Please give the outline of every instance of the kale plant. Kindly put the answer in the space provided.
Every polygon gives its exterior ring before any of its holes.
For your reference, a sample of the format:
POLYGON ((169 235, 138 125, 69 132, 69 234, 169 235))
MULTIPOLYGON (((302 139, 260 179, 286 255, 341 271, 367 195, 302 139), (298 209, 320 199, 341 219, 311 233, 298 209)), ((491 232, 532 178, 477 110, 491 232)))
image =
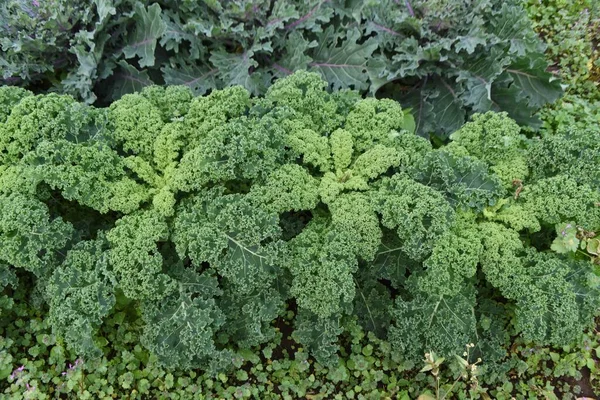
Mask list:
POLYGON ((589 232, 600 228, 600 184, 590 164, 598 165, 599 147, 579 131, 568 138, 543 139, 530 144, 507 114, 481 113, 452 135, 452 144, 436 149, 414 131, 414 120, 394 99, 362 99, 356 91, 326 91, 327 83, 314 73, 298 72, 273 84, 263 97, 252 97, 248 90, 238 85, 195 98, 186 86, 151 86, 113 102, 108 108, 93 108, 62 94, 34 95, 14 86, 0 88, 0 263, 4 285, 18 285, 16 273, 35 278, 37 292, 49 307, 48 318, 56 334, 65 339, 72 350, 88 359, 103 355, 98 329, 115 311, 126 305, 143 319, 141 343, 165 365, 212 370, 229 365, 236 348, 246 349, 270 341, 276 334, 276 320, 290 311, 294 312, 292 337, 321 362, 336 362, 340 336, 356 319, 364 328, 387 340, 406 359, 418 362, 427 350, 441 355, 462 354, 465 343, 476 343, 472 355, 493 362, 506 355, 505 337, 516 333, 539 345, 567 345, 591 324, 600 303, 598 268, 585 253, 552 251, 556 223, 572 222, 589 232))

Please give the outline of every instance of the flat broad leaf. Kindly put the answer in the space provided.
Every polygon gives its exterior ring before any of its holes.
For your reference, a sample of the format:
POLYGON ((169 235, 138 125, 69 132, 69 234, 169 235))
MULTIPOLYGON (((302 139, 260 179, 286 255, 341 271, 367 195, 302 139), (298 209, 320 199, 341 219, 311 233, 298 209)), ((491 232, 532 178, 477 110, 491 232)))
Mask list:
POLYGON ((307 69, 309 65, 313 60, 308 54, 308 50, 318 45, 316 41, 307 41, 298 31, 293 31, 288 37, 285 44, 287 50, 285 55, 280 59, 276 61, 274 60, 270 67, 275 77, 283 77, 292 74, 294 70, 301 69, 307 69))
POLYGON ((436 132, 437 136, 444 140, 448 138, 450 134, 460 128, 464 123, 466 116, 464 106, 460 97, 461 92, 457 92, 461 87, 457 85, 452 86, 450 82, 440 77, 441 78, 435 78, 430 81, 430 85, 436 90, 436 96, 429 96, 428 99, 432 106, 432 112, 434 113, 436 122, 439 127, 436 132))
POLYGON ((113 100, 116 100, 129 93, 133 93, 141 91, 144 87, 153 85, 154 84, 146 71, 140 71, 124 60, 120 60, 118 64, 120 68, 113 75, 110 79, 113 88, 110 91, 110 95, 113 100))
POLYGON ((524 99, 522 93, 517 85, 512 84, 509 77, 505 75, 502 79, 498 79, 492 86, 492 110, 498 112, 507 112, 510 118, 514 119, 517 123, 523 126, 529 126, 535 129, 539 128, 542 124, 541 120, 535 115, 537 108, 530 105, 526 97, 524 99))
POLYGON ((464 82, 467 89, 462 97, 464 102, 472 107, 473 111, 478 112, 485 112, 490 110, 492 106, 491 90, 493 81, 503 72, 503 67, 508 63, 508 59, 504 57, 502 53, 494 48, 490 53, 485 53, 475 58, 469 60, 465 60, 465 68, 458 75, 457 82, 464 82))
POLYGON ((153 66, 155 62, 155 53, 157 41, 163 34, 166 30, 166 25, 161 18, 161 10, 160 5, 155 3, 146 9, 139 1, 135 6, 135 14, 134 18, 137 24, 133 33, 129 38, 126 46, 122 49, 126 58, 139 57, 139 63, 140 67, 146 67, 153 66))
POLYGON ((330 26, 321 36, 318 41, 319 45, 315 50, 312 56, 314 61, 308 65, 311 71, 316 71, 322 74, 328 82, 332 84, 335 89, 352 87, 357 90, 366 90, 368 87, 368 80, 369 76, 368 71, 367 62, 377 47, 377 43, 373 40, 369 39, 362 44, 356 43, 361 37, 361 32, 356 28, 351 30, 344 41, 338 47, 336 44, 334 27, 330 26))
POLYGON ((258 73, 252 74, 252 68, 258 67, 258 63, 254 58, 254 50, 249 50, 240 54, 230 53, 221 50, 219 51, 214 51, 210 57, 210 61, 219 72, 219 76, 223 81, 224 86, 231 86, 240 85, 246 88, 252 93, 259 93, 261 89, 260 84, 260 78, 258 73))
POLYGON ((561 82, 551 74, 545 71, 547 67, 548 63, 541 54, 533 54, 528 57, 524 57, 519 59, 508 67, 504 73, 512 78, 514 84, 527 99, 529 104, 535 107, 540 107, 547 103, 552 103, 560 97, 562 93, 561 82))
POLYGON ((203 95, 213 89, 217 88, 217 76, 219 72, 216 68, 211 68, 202 66, 198 63, 194 65, 184 63, 176 67, 167 66, 162 69, 164 75, 165 83, 169 85, 183 85, 189 87, 196 96, 203 95))
POLYGON ((429 98, 438 95, 433 86, 429 84, 427 77, 423 82, 411 87, 399 88, 393 92, 393 98, 400 102, 404 108, 409 108, 414 120, 415 132, 421 136, 428 138, 430 134, 435 132, 437 126, 435 114, 433 111, 434 107, 429 98))

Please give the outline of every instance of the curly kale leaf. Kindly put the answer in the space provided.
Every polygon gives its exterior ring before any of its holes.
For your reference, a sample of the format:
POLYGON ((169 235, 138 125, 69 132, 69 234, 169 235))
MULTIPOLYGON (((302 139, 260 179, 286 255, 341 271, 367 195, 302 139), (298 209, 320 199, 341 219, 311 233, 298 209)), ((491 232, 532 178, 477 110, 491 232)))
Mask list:
POLYGON ((111 139, 126 153, 139 156, 148 161, 152 161, 154 142, 164 124, 161 112, 158 108, 154 107, 151 101, 147 98, 140 94, 130 94, 125 96, 110 105, 108 113, 108 119, 111 135, 111 139))
POLYGON ((158 300, 174 290, 174 282, 170 277, 163 273, 163 257, 158 248, 157 243, 169 239, 169 229, 167 224, 161 216, 151 211, 139 211, 123 217, 117 221, 114 228, 107 232, 106 236, 110 245, 109 254, 109 262, 119 282, 119 287, 128 298, 143 300, 158 300))
POLYGON ((351 91, 340 91, 329 94, 325 89, 327 85, 318 74, 304 71, 299 71, 283 79, 278 80, 271 85, 264 96, 264 101, 256 105, 271 109, 282 110, 287 110, 291 113, 287 117, 288 121, 282 121, 290 130, 303 129, 309 129, 321 135, 329 133, 341 127, 346 117, 356 102, 360 100, 358 93, 351 91))
POLYGON ((412 119, 402 108, 398 103, 388 99, 377 100, 373 98, 369 98, 357 102, 347 116, 344 127, 353 137, 355 149, 360 153, 372 148, 375 144, 391 145, 400 132, 411 129, 412 119))
POLYGON ((353 300, 355 295, 352 273, 358 268, 358 262, 352 253, 347 253, 343 237, 338 239, 337 232, 331 228, 325 219, 313 219, 298 236, 289 242, 289 252, 287 264, 293 278, 290 294, 295 298, 300 309, 305 309, 321 317, 325 318, 339 312, 353 300))
MULTIPOLYGON (((0 262, 0 293, 4 291, 9 286, 15 289, 18 287, 19 281, 14 269, 4 262, 0 262)), ((14 300, 11 295, 4 294, 0 294, 0 316, 2 316, 6 310, 10 310, 14 304, 14 300)))
POLYGON ((265 343, 274 338, 276 334, 275 328, 272 323, 275 319, 285 311, 284 296, 288 285, 279 278, 272 287, 257 289, 250 293, 240 293, 236 285, 225 285, 223 294, 219 299, 218 304, 227 319, 221 330, 227 334, 229 340, 235 343, 242 348, 248 348, 265 343), (285 287, 278 288, 279 283, 285 287), (283 293, 279 290, 283 288, 283 293))
POLYGON ((25 96, 13 107, 5 122, 0 125, 0 163, 5 164, 18 162, 23 156, 35 148, 40 141, 47 140, 52 141, 62 139, 73 141, 78 141, 85 137, 94 136, 102 127, 102 111, 88 107, 76 102, 72 97, 51 94, 44 96, 25 96))
POLYGON ((476 298, 476 290, 472 284, 464 284, 460 292, 452 296, 441 294, 416 292, 410 300, 397 298, 391 310, 392 317, 395 321, 389 329, 388 339, 395 350, 400 352, 407 359, 415 362, 422 359, 424 353, 433 350, 437 353, 446 356, 454 354, 461 354, 466 344, 475 342, 477 337, 475 312, 476 298))
POLYGON ((516 329, 522 332, 525 339, 536 343, 560 346, 571 343, 578 338, 582 331, 593 324, 594 316, 600 304, 600 278, 592 272, 591 265, 588 261, 577 261, 554 257, 541 253, 529 252, 524 264, 524 269, 514 284, 520 288, 519 294, 516 299, 515 322, 516 329))
POLYGON ((33 95, 33 93, 27 90, 18 87, 10 86, 2 86, 0 89, 0 123, 5 123, 8 117, 11 113, 14 106, 19 103, 21 99, 33 95))
POLYGON ((515 302, 515 325, 523 334, 526 339, 539 343, 555 345, 566 345, 576 338, 583 328, 591 323, 598 301, 597 291, 600 287, 598 278, 592 271, 589 261, 577 261, 559 258, 550 254, 539 253, 532 249, 525 250, 517 232, 494 223, 481 223, 480 232, 484 250, 480 257, 480 262, 488 282, 500 290, 505 297, 515 302))
POLYGON ((362 327, 368 331, 373 332, 382 339, 386 337, 391 323, 391 316, 389 311, 392 305, 393 301, 389 291, 386 286, 369 276, 369 269, 361 269, 355 278, 356 292, 353 311, 358 317, 358 320, 362 327))
POLYGON ((395 231, 386 229, 383 232, 382 240, 373 260, 367 267, 377 279, 383 279, 389 281, 392 286, 397 289, 402 288, 405 284, 407 273, 420 268, 420 263, 415 261, 404 252, 403 240, 399 238, 395 231))
POLYGON ((44 141, 37 146, 36 150, 28 154, 22 159, 22 163, 30 166, 28 173, 33 174, 37 180, 45 182, 53 189, 58 189, 66 200, 72 200, 101 212, 115 211, 130 213, 138 209, 141 203, 146 201, 149 197, 148 189, 128 176, 125 162, 117 153, 101 142, 75 143, 64 140, 44 141))
POLYGON ((143 344, 156 355, 162 364, 169 367, 192 368, 206 368, 210 363, 211 359, 218 358, 220 351, 215 342, 215 335, 218 330, 225 322, 225 316, 218 306, 215 297, 222 294, 216 277, 209 272, 199 273, 192 269, 184 269, 181 266, 179 271, 173 274, 174 283, 179 289, 157 301, 145 301, 142 306, 142 315, 146 325, 141 339, 143 344))
POLYGON ((533 145, 528 150, 528 163, 531 170, 531 178, 535 181, 545 178, 549 178, 559 175, 565 175, 574 180, 580 185, 585 184, 595 188, 600 188, 600 178, 597 172, 597 167, 600 163, 600 141, 594 139, 597 135, 590 129, 570 129, 566 131, 561 131, 560 134, 546 136, 539 140, 534 141, 533 145))
POLYGON ((523 203, 523 207, 543 224, 552 226, 561 222, 573 220, 589 230, 594 230, 600 227, 600 209, 597 205, 600 201, 600 193, 597 188, 591 187, 587 184, 578 184, 576 180, 566 175, 557 175, 549 178, 541 179, 534 184, 525 186, 519 198, 523 203))
POLYGON ((319 183, 308 171, 301 166, 293 164, 286 164, 271 174, 263 185, 253 185, 250 194, 256 203, 264 205, 267 210, 274 212, 281 213, 287 211, 291 211, 310 210, 315 208, 319 199, 318 193, 319 183))
POLYGON ((452 230, 440 238, 435 244, 431 256, 423 262, 424 274, 418 278, 417 285, 420 291, 424 293, 436 293, 441 295, 454 296, 461 292, 464 283, 474 277, 476 273, 482 248, 477 230, 472 222, 463 219, 457 221, 452 230))
POLYGON ((355 296, 352 273, 356 271, 359 259, 369 261, 375 257, 382 235, 377 217, 367 197, 359 193, 341 195, 330 207, 331 218, 315 219, 296 237, 288 245, 290 253, 288 265, 293 276, 291 293, 296 299, 299 307, 308 309, 321 317, 327 317, 342 310, 355 296))
POLYGON ((337 352, 339 351, 338 337, 343 331, 343 323, 341 317, 335 314, 325 318, 321 318, 315 314, 305 310, 300 310, 297 315, 292 336, 295 341, 307 347, 319 362, 331 366, 336 365, 338 358, 337 352))
POLYGON ((107 243, 103 238, 95 241, 81 241, 69 251, 64 261, 54 272, 47 285, 47 292, 50 308, 49 319, 54 331, 64 338, 71 349, 85 357, 94 358, 102 355, 102 351, 95 342, 96 332, 116 302, 115 290, 117 283, 116 277, 109 264, 109 257, 106 251, 107 243))
POLYGON ((428 255, 436 242, 450 227, 454 220, 454 211, 443 195, 434 189, 417 182, 401 174, 397 174, 390 178, 382 179, 377 191, 372 193, 372 200, 376 211, 382 215, 382 223, 386 228, 395 229, 401 243, 400 250, 414 260, 421 260, 428 255))
POLYGON ((250 293, 257 289, 268 287, 278 274, 281 267, 278 262, 278 257, 281 250, 279 239, 281 232, 278 215, 256 207, 249 198, 242 195, 223 195, 223 189, 212 189, 203 195, 193 196, 179 206, 174 223, 173 241, 181 258, 189 256, 196 266, 204 262, 208 263, 222 276, 228 279, 242 293, 250 293))
POLYGON ((529 174, 528 157, 525 147, 525 139, 520 133, 520 127, 504 113, 497 113, 490 112, 483 114, 477 114, 473 116, 471 121, 455 132, 450 135, 451 142, 445 149, 460 153, 464 151, 468 154, 488 163, 491 169, 502 181, 505 188, 510 188, 515 180, 524 180, 529 174))
POLYGON ((284 131, 276 119, 266 116, 260 119, 254 118, 240 117, 216 128, 211 131, 209 136, 205 137, 199 145, 186 153, 182 158, 174 177, 173 186, 179 190, 186 191, 198 190, 210 183, 224 182, 237 179, 258 180, 264 180, 272 172, 278 168, 284 157, 283 146, 284 131))
POLYGON ((22 268, 33 273, 40 278, 52 271, 60 260, 63 248, 67 245, 73 235, 73 226, 69 223, 63 221, 60 217, 52 218, 47 206, 38 200, 19 194, 15 193, 0 195, 0 240, 2 244, 0 248, 0 260, 16 267, 22 268))

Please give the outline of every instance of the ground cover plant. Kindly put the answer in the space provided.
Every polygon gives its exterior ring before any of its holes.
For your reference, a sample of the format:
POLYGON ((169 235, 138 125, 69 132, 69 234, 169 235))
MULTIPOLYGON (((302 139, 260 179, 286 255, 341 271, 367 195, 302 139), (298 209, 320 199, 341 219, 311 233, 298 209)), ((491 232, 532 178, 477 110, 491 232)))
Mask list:
POLYGON ((364 94, 393 97, 414 111, 417 132, 425 136, 432 134, 441 140, 460 127, 472 113, 492 110, 508 112, 511 117, 524 126, 540 126, 535 112, 542 106, 557 99, 562 92, 560 82, 547 72, 543 46, 519 0, 455 0, 367 1, 313 0, 299 3, 287 0, 185 1, 164 0, 157 2, 122 0, 91 0, 74 3, 68 0, 9 0, 0 7, 0 62, 2 83, 22 86, 37 92, 55 91, 93 102, 99 97, 104 104, 152 84, 187 85, 196 95, 234 85, 241 85, 254 94, 263 94, 274 80, 301 68, 320 73, 334 89, 353 88, 364 94))
POLYGON ((299 72, 276 82, 263 97, 253 97, 243 87, 233 87, 195 98, 187 87, 151 87, 123 97, 106 108, 95 108, 57 94, 35 96, 15 86, 0 89, 0 264, 5 292, 2 314, 11 315, 19 285, 31 287, 29 301, 47 311, 44 324, 69 352, 91 362, 113 353, 112 342, 102 331, 115 318, 137 317, 139 349, 165 368, 198 369, 216 374, 235 366, 238 352, 270 344, 278 335, 278 321, 289 316, 291 339, 326 369, 340 364, 340 345, 348 333, 359 328, 384 341, 394 355, 414 367, 428 352, 433 371, 442 361, 462 354, 469 343, 465 365, 478 365, 490 376, 508 373, 511 335, 535 346, 570 346, 593 324, 600 300, 598 271, 600 204, 597 175, 600 141, 590 141, 589 131, 574 128, 565 134, 529 140, 506 114, 482 113, 451 135, 449 144, 437 149, 415 132, 414 118, 393 100, 363 99, 354 91, 325 91, 327 84, 316 74, 299 72))
POLYGON ((597 129, 600 125, 600 93, 597 88, 600 77, 600 7, 596 2, 590 1, 572 2, 556 0, 542 2, 534 0, 529 0, 527 6, 528 12, 536 31, 547 44, 546 54, 552 62, 551 70, 566 84, 566 95, 556 102, 546 105, 539 114, 543 122, 541 134, 561 132, 575 126, 587 129, 597 129))
MULTIPOLYGON (((235 371, 214 375, 198 370, 165 369, 139 344, 140 320, 120 310, 102 326, 102 335, 111 342, 112 353, 95 360, 87 360, 68 350, 61 339, 52 333, 45 315, 46 310, 35 308, 23 301, 17 303, 13 310, 15 317, 9 322, 4 319, 1 327, 4 338, 0 344, 0 367, 3 383, 0 387, 4 396, 13 399, 50 399, 55 398, 92 399, 189 399, 194 398, 217 399, 298 399, 394 399, 469 398, 496 399, 529 398, 561 399, 594 398, 593 386, 576 384, 585 375, 598 390, 598 370, 596 366, 596 355, 600 350, 600 340, 597 333, 586 334, 576 341, 577 345, 557 349, 543 348, 525 344, 518 340, 511 346, 505 368, 508 374, 499 375, 481 374, 479 370, 472 371, 456 358, 442 361, 438 368, 423 372, 418 371, 428 365, 424 362, 414 365, 406 362, 384 342, 365 332, 355 324, 349 325, 341 352, 340 363, 332 367, 322 365, 309 356, 304 348, 285 345, 292 342, 285 332, 290 316, 286 316, 273 341, 261 348, 238 352, 234 357, 235 371)), ((23 289, 15 297, 27 296, 23 289)))

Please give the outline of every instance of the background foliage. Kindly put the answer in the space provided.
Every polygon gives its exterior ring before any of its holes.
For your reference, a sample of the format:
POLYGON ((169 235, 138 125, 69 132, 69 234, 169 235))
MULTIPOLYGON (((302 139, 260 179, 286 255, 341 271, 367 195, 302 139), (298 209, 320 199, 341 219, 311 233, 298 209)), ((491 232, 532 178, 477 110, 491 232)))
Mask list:
POLYGON ((547 71, 543 48, 518 0, 455 0, 367 1, 313 0, 304 2, 239 0, 222 2, 165 0, 157 2, 122 0, 91 0, 75 3, 64 0, 9 0, 0 9, 1 59, 4 83, 23 86, 38 92, 45 89, 73 95, 90 103, 99 96, 107 102, 152 84, 187 85, 196 96, 232 85, 241 85, 254 94, 262 94, 275 79, 302 68, 320 73, 334 89, 353 88, 366 94, 393 97, 414 111, 418 133, 426 136, 433 133, 443 139, 462 125, 470 114, 492 110, 505 111, 521 125, 540 126, 535 113, 542 105, 558 99, 562 87, 547 71))

